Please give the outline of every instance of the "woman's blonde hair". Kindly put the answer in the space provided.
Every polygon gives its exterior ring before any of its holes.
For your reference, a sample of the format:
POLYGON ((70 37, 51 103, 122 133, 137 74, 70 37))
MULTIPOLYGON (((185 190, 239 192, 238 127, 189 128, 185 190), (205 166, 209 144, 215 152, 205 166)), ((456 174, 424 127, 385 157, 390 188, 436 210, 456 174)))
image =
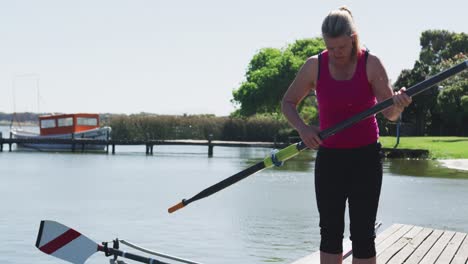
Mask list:
POLYGON ((325 18, 322 24, 322 33, 323 37, 329 37, 333 38, 341 36, 347 36, 354 37, 353 48, 353 55, 357 55, 360 51, 360 47, 359 38, 357 33, 357 29, 351 12, 346 6, 343 6, 338 9, 331 11, 325 18))

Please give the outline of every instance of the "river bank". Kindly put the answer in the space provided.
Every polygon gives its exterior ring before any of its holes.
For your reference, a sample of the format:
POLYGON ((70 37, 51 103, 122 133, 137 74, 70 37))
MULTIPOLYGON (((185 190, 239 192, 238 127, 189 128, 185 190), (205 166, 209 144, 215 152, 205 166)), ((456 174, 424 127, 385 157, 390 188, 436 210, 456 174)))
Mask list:
MULTIPOLYGON (((426 136, 424 137, 400 137, 400 141, 396 148, 399 149, 426 150, 430 152, 427 158, 432 159, 442 160, 455 159, 468 159, 468 137, 432 137, 426 136)), ((394 148, 396 144, 396 137, 380 137, 380 141, 384 148, 394 148)))

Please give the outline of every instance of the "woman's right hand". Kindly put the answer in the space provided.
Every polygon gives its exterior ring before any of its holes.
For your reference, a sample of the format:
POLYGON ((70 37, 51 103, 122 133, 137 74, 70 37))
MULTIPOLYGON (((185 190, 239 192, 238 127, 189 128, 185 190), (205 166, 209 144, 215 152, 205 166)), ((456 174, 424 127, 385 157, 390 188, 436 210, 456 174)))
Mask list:
POLYGON ((322 142, 319 136, 320 129, 316 126, 306 126, 298 130, 299 135, 308 148, 313 149, 318 149, 319 146, 322 142))

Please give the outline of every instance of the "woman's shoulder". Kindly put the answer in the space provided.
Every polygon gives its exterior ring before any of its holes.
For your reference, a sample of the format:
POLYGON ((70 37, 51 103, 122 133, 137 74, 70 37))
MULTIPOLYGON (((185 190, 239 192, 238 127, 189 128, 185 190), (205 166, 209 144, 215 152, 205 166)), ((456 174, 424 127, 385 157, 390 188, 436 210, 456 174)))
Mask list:
POLYGON ((314 87, 317 79, 319 66, 318 65, 318 57, 319 56, 315 55, 306 59, 306 60, 302 66, 297 74, 295 79, 301 80, 306 82, 306 83, 310 84, 314 87))
POLYGON ((369 52, 366 65, 366 69, 368 80, 372 82, 373 81, 379 79, 386 79, 388 78, 386 72, 386 70, 382 61, 377 55, 370 53, 369 52))
POLYGON ((367 65, 371 67, 381 67, 383 65, 380 58, 376 55, 370 52, 368 52, 367 59, 367 65))
POLYGON ((319 60, 318 55, 314 55, 306 59, 305 64, 304 62, 303 68, 310 70, 317 69, 319 60))
POLYGON ((306 63, 314 63, 318 62, 318 58, 320 54, 321 53, 314 55, 307 58, 306 63))

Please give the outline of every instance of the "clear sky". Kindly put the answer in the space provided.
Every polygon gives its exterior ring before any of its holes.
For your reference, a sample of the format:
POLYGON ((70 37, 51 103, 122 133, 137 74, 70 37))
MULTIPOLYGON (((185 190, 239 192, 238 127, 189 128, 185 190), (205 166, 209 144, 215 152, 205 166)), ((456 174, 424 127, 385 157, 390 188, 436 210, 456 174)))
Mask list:
POLYGON ((429 29, 445 29, 457 32, 468 32, 467 12, 468 0, 427 1, 395 0, 378 1, 292 0, 287 1, 267 0, 189 0, 185 1, 129 0, 0 0, 0 113, 13 111, 127 113, 148 112, 162 114, 203 114, 227 115, 235 109, 231 102, 232 92, 243 81, 248 62, 258 50, 265 47, 282 48, 298 39, 320 36, 321 22, 328 12, 344 4, 353 12, 362 43, 383 60, 391 79, 395 80, 402 69, 411 68, 419 53, 419 37, 422 31, 429 29))

